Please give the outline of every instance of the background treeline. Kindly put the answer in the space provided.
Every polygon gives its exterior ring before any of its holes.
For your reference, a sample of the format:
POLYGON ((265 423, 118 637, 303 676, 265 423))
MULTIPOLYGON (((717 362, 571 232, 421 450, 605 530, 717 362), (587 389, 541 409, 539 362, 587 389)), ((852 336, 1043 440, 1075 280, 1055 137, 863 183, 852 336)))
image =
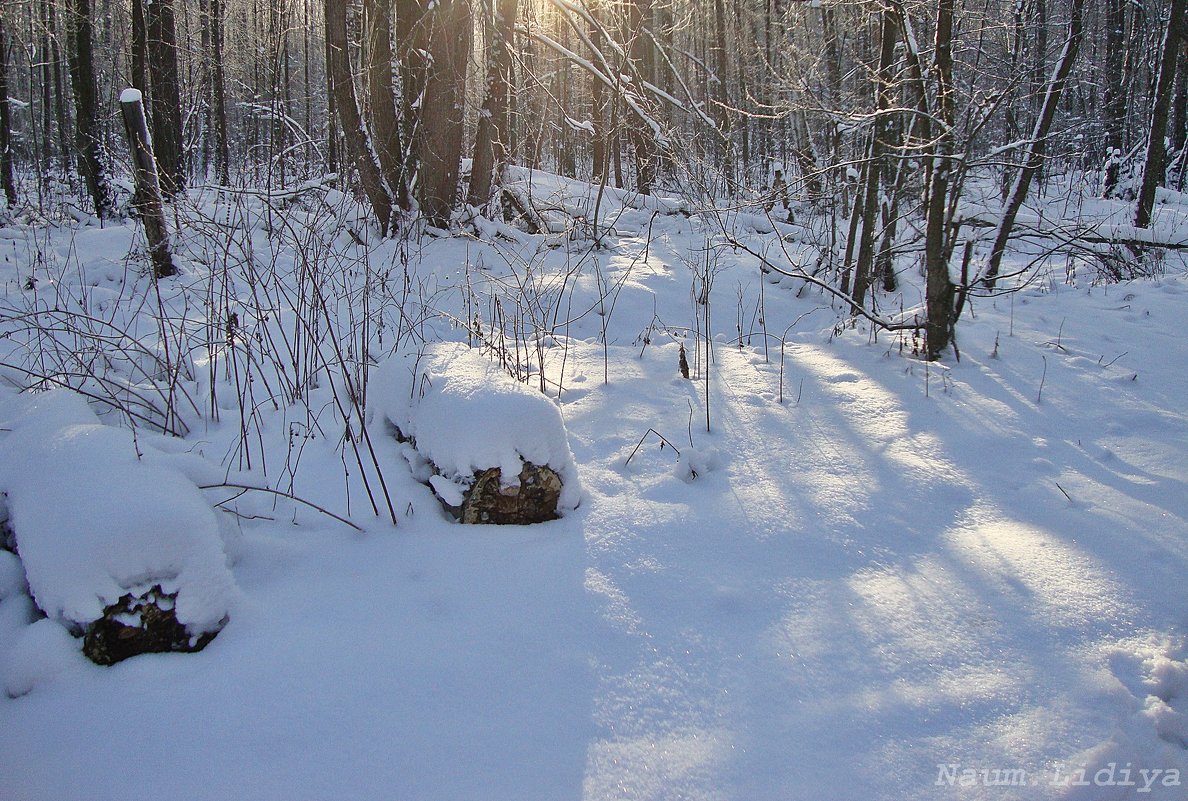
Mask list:
MULTIPOLYGON (((959 241, 954 210, 972 176, 995 187, 1005 222, 997 232, 1005 243, 1019 203, 1055 176, 1074 176, 1088 193, 1136 200, 1136 225, 1147 225, 1156 185, 1184 186, 1188 128, 1188 42, 1185 0, 624 0, 5 0, 0 16, 3 184, 10 206, 50 204, 65 194, 101 216, 114 213, 112 181, 125 180, 127 158, 117 99, 129 85, 143 90, 165 196, 198 184, 284 188, 327 179, 359 188, 384 231, 415 210, 440 227, 467 204, 492 216, 501 211, 501 168, 510 162, 647 193, 673 189, 699 201, 758 203, 778 168, 786 175, 795 200, 832 213, 842 288, 863 305, 866 287, 894 279, 888 263, 906 222, 916 219, 935 271, 949 264, 959 241)), ((994 246, 984 279, 994 280, 1002 246, 994 246)), ((936 272, 936 292, 954 294, 936 272)))

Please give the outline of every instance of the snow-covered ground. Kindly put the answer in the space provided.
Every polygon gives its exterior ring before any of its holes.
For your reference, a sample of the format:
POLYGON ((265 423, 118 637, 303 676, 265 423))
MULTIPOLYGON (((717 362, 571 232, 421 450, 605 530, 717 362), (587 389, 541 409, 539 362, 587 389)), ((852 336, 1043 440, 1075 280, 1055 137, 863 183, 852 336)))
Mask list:
MULTIPOLYGON (((720 229, 676 203, 633 206, 615 195, 599 213, 614 216, 607 249, 591 250, 579 230, 535 236, 492 225, 482 240, 419 237, 359 247, 347 208, 331 196, 264 214, 257 199, 195 199, 178 250, 183 276, 163 282, 158 293, 141 273, 144 244, 133 226, 3 229, 6 338, 0 343, 0 374, 23 384, 50 374, 109 400, 91 406, 111 426, 121 403, 144 418, 142 450, 198 483, 228 486, 200 491, 222 516, 221 532, 236 589, 227 624, 203 652, 136 657, 107 669, 89 664, 64 628, 37 620, 18 570, 0 551, 0 800, 1188 799, 1188 279, 1179 257, 1169 256, 1158 280, 1095 283, 1091 268, 1060 259, 1041 263, 1018 293, 974 299, 957 330, 962 359, 927 364, 913 357, 912 337, 849 328, 819 292, 764 274, 721 242, 720 229), (529 528, 454 525, 372 415, 359 413, 351 398, 368 364, 416 350, 422 339, 473 342, 478 352, 557 400, 581 483, 581 504, 561 519, 529 528), (708 278, 713 347, 707 371, 699 298, 708 278), (280 489, 354 522, 363 532, 288 498, 229 485, 280 489), (150 434, 148 422, 185 434, 180 440, 150 434), (373 479, 383 473, 396 527, 373 479), (683 345, 691 380, 678 373, 683 345)), ((739 237, 789 262, 813 264, 804 248, 783 256, 762 215, 730 217, 739 237)), ((909 255, 901 296, 879 297, 880 308, 909 316, 921 300, 909 255)), ((58 475, 20 475, 21 492, 62 493, 58 475)), ((103 484, 78 488, 98 521, 121 511, 105 507, 103 484)), ((1167 230, 1181 230, 1184 204, 1162 208, 1167 230)), ((135 503, 126 485, 110 487, 109 504, 135 503)), ((0 459, 19 450, 0 432, 0 459)), ((811 240, 811 221, 797 226, 796 242, 811 240)), ((27 404, 4 389, 6 409, 27 404)))

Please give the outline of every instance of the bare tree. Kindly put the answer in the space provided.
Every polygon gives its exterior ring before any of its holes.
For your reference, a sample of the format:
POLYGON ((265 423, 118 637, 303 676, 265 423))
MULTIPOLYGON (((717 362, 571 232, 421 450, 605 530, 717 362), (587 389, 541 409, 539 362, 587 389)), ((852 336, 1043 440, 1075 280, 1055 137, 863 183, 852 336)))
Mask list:
POLYGON ((226 82, 224 68, 224 46, 223 7, 222 0, 208 0, 208 13, 207 20, 210 55, 210 111, 211 123, 209 127, 213 132, 215 140, 214 147, 215 179, 224 186, 230 182, 229 168, 230 160, 226 103, 226 82))
POLYGON ((429 57, 421 109, 421 128, 418 151, 420 160, 417 182, 418 198, 422 212, 429 223, 437 227, 446 227, 455 205, 462 152, 467 68, 471 41, 471 18, 469 0, 438 0, 426 17, 429 40, 427 50, 429 57))
POLYGON ((130 30, 129 75, 131 86, 142 92, 142 99, 148 95, 149 87, 148 81, 146 20, 143 0, 130 0, 130 16, 131 26, 130 30))
POLYGON ((113 214, 113 202, 103 162, 102 143, 98 121, 98 93, 93 56, 93 32, 89 0, 68 0, 66 25, 70 44, 70 72, 75 105, 76 146, 79 152, 78 163, 97 215, 103 220, 113 214))
POLYGON ((892 74, 897 26, 893 11, 885 6, 880 15, 880 36, 878 70, 876 80, 876 111, 870 140, 864 185, 861 201, 861 232, 856 263, 853 294, 856 303, 863 304, 866 292, 870 284, 874 261, 875 230, 877 226, 879 190, 885 151, 891 134, 892 74))
POLYGON ((1147 151, 1141 186, 1136 205, 1134 226, 1145 229, 1150 225, 1157 187, 1163 183, 1165 177, 1166 143, 1169 110, 1171 105, 1179 50, 1180 31, 1188 26, 1184 19, 1188 11, 1188 0, 1170 0, 1169 17, 1163 37, 1159 67, 1151 110, 1147 151))
POLYGON ((152 121, 153 147, 158 166, 162 195, 169 199, 184 189, 185 181, 179 73, 173 0, 154 0, 144 5, 147 58, 146 65, 150 76, 151 86, 148 98, 152 121))
POLYGON ((140 90, 130 89, 123 92, 120 99, 121 111, 131 154, 136 188, 136 208, 144 227, 154 270, 154 277, 158 279, 174 275, 177 271, 172 259, 160 191, 157 163, 154 157, 140 90))
MULTIPOLYGON (((992 289, 996 282, 1007 242, 1013 230, 1017 216, 1028 194, 1032 180, 1040 170, 1045 158, 1047 139, 1055 118, 1061 95, 1076 59, 1081 38, 1084 0, 1072 0, 1070 7, 1069 33, 1060 60, 1047 85, 1040 113, 1030 140, 1024 162, 1015 180, 998 225, 984 276, 984 284, 992 289)), ((1175 0, 1181 3, 1185 0, 1175 0)))
POLYGON ((365 0, 365 19, 367 24, 369 109, 373 139, 382 173, 390 194, 394 193, 399 206, 406 209, 411 207, 405 171, 404 145, 395 109, 395 94, 392 78, 393 53, 392 48, 392 0, 365 0))
POLYGON ((330 90, 333 95, 349 157, 382 231, 386 234, 392 221, 393 203, 375 154, 372 150, 357 100, 347 43, 346 0, 325 0, 325 26, 327 45, 327 68, 330 90))
POLYGON ((935 132, 935 150, 932 160, 932 172, 927 190, 925 248, 926 307, 926 352, 930 359, 937 359, 952 344, 955 322, 955 289, 949 270, 952 247, 948 223, 949 192, 953 166, 955 108, 952 47, 954 0, 938 0, 933 68, 936 85, 936 114, 939 130, 935 132))
MULTIPOLYGON (((478 208, 485 205, 491 197, 492 180, 502 169, 508 151, 509 123, 509 102, 512 85, 512 63, 514 24, 518 7, 517 0, 498 0, 497 4, 493 3, 494 19, 489 47, 486 97, 478 120, 467 203, 478 208)), ((595 171, 601 173, 600 167, 595 171)))
POLYGON ((4 20, 0 16, 0 180, 7 203, 10 208, 16 205, 18 199, 14 181, 10 111, 8 88, 8 39, 5 31, 4 20))
POLYGON ((1103 198, 1112 196, 1118 183, 1121 161, 1125 121, 1126 97, 1124 81, 1125 15, 1126 6, 1124 0, 1105 0, 1105 50, 1103 82, 1104 86, 1102 112, 1105 135, 1105 162, 1102 191, 1103 198))

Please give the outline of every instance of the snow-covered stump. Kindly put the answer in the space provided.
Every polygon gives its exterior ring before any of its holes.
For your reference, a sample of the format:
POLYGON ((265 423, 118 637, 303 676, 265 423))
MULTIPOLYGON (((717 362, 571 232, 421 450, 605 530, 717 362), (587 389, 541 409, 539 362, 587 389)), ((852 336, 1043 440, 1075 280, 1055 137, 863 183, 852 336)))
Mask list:
POLYGON ((7 493, 9 524, 32 599, 46 616, 83 641, 83 652, 95 663, 108 665, 140 653, 201 650, 225 625, 235 587, 226 559, 215 513, 193 482, 171 464, 170 456, 134 439, 132 432, 102 425, 80 397, 63 390, 0 407, 0 426, 11 429, 4 442, 7 457, 0 465, 0 491, 7 493))
POLYGON ((513 380, 500 367, 461 343, 434 343, 421 353, 396 356, 373 372, 368 401, 395 430, 396 437, 408 446, 406 454, 419 480, 428 485, 445 508, 462 523, 529 524, 551 520, 578 506, 581 489, 560 411, 548 398, 513 380))
POLYGON ((120 98, 121 110, 133 163, 133 169, 136 191, 133 204, 140 215, 144 227, 156 279, 175 275, 177 271, 172 259, 161 196, 159 178, 143 105, 142 92, 130 87, 122 92, 120 98))
POLYGON ((111 665, 133 656, 146 653, 181 652, 196 652, 205 647, 216 636, 217 630, 194 634, 177 617, 178 592, 168 593, 158 584, 141 593, 127 593, 116 602, 105 608, 102 617, 86 626, 83 641, 83 652, 91 661, 101 665, 111 665))

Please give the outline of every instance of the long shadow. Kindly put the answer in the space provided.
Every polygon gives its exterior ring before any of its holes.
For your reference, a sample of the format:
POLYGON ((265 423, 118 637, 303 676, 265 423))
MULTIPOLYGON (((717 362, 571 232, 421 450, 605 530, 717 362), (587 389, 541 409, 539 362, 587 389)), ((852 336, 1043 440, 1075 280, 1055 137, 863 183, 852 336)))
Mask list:
MULTIPOLYGON (((596 706, 607 716, 590 774, 625 779, 644 769, 662 777, 674 793, 655 797, 923 798, 952 791, 934 786, 938 763, 977 759, 1035 767, 1100 741, 1110 730, 1093 711, 1103 692, 1084 658, 1142 625, 1168 625, 1141 590, 1143 567, 1118 571, 1102 515, 1078 509, 1071 519, 1054 500, 1067 504, 1055 486, 1039 485, 1033 475, 1045 461, 1003 431, 1061 430, 1057 416, 1044 423, 1019 395, 988 386, 988 395, 1011 419, 979 421, 989 407, 956 371, 948 391, 923 404, 918 376, 876 380, 858 359, 805 349, 791 360, 807 381, 799 408, 774 404, 774 369, 721 356, 725 380, 715 390, 717 438, 724 452, 720 467, 688 485, 624 471, 619 489, 639 503, 639 525, 592 556, 634 623, 604 665, 596 706), (608 769, 613 756, 634 768, 608 769)), ((640 381, 640 407, 679 408, 692 388, 640 381)), ((1121 491, 1134 483, 1099 469, 1082 451, 1074 468, 1121 491)), ((1063 446, 1045 451, 1049 462, 1065 461, 1063 446)), ((1036 797, 1012 790, 1002 797, 1036 797)))

